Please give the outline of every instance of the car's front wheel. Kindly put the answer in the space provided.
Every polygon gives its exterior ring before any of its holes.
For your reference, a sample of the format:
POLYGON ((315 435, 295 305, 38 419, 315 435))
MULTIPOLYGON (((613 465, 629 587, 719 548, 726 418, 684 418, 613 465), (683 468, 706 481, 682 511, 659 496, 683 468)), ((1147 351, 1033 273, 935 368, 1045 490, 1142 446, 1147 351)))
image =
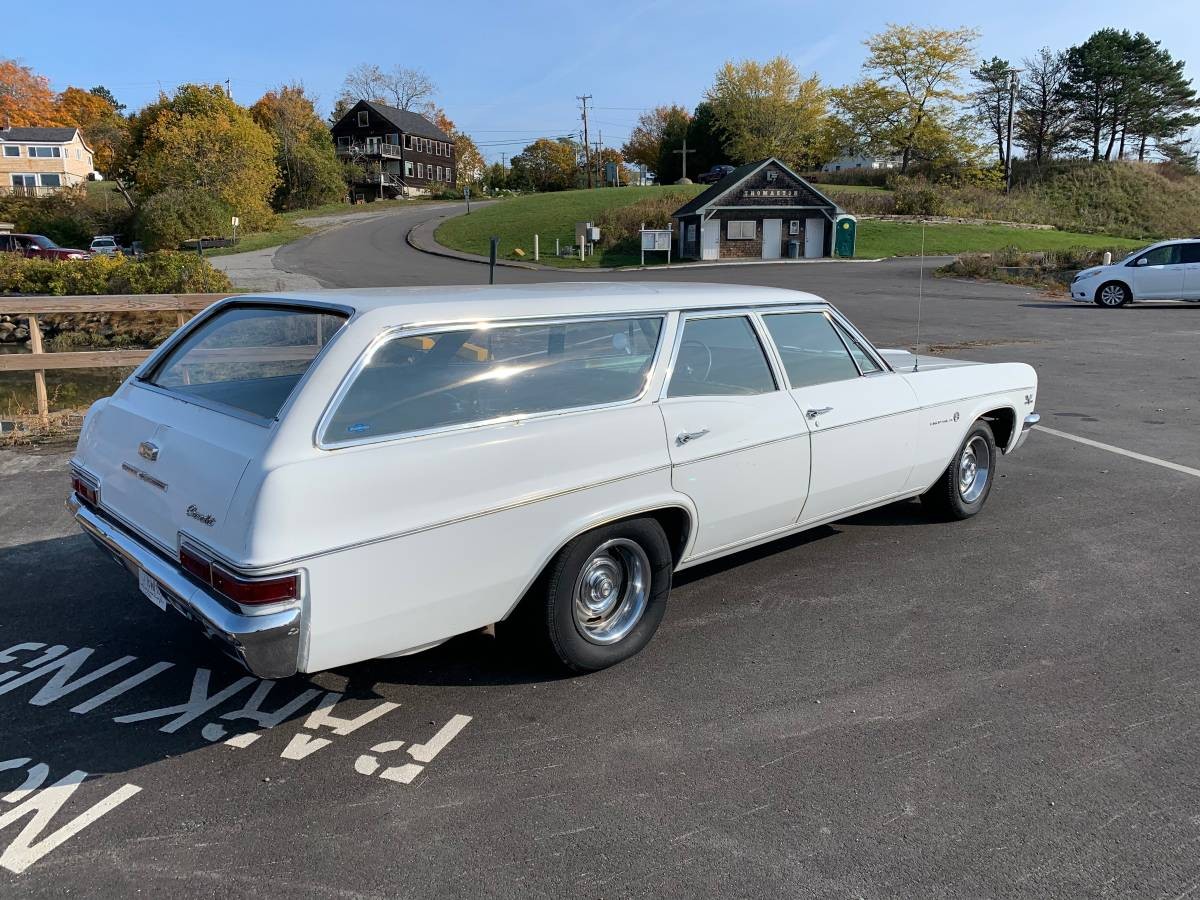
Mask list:
POLYGON ((1116 308, 1128 304, 1132 299, 1131 292, 1127 286, 1119 282, 1107 282, 1097 290, 1094 300, 1096 305, 1107 308, 1116 308))
POLYGON ((954 458, 938 481, 921 497, 923 503, 937 514, 959 520, 972 517, 981 510, 990 493, 995 474, 995 465, 998 454, 992 429, 985 421, 975 422, 964 438, 954 458))
POLYGON ((558 662, 571 671, 588 672, 611 666, 636 654, 649 643, 663 617, 671 587, 673 560, 669 543, 661 526, 654 519, 634 519, 600 527, 573 540, 557 554, 533 592, 523 601, 519 627, 528 628, 558 662))

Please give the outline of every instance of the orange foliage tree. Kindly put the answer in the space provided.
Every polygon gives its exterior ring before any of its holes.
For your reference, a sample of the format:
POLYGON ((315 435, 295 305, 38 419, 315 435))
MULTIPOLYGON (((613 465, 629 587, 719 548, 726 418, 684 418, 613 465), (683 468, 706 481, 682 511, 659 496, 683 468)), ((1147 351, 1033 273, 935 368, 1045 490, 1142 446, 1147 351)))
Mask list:
POLYGON ((16 127, 41 126, 52 126, 65 124, 47 78, 11 59, 0 59, 0 127, 6 124, 16 127))

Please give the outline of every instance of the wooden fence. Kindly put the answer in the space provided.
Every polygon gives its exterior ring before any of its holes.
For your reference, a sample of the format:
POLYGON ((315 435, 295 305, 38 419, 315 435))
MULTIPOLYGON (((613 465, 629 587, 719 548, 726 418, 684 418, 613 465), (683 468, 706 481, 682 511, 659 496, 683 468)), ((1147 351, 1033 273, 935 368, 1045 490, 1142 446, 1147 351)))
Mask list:
POLYGON ((184 325, 190 315, 230 295, 227 294, 160 294, 156 295, 109 295, 46 297, 0 297, 0 315, 28 317, 31 354, 0 354, 0 372, 26 371, 33 373, 38 416, 44 426, 49 424, 49 404, 45 376, 45 371, 56 369, 121 367, 138 365, 151 354, 153 350, 110 350, 45 353, 38 316, 48 314, 86 314, 98 312, 175 312, 178 326, 184 325))

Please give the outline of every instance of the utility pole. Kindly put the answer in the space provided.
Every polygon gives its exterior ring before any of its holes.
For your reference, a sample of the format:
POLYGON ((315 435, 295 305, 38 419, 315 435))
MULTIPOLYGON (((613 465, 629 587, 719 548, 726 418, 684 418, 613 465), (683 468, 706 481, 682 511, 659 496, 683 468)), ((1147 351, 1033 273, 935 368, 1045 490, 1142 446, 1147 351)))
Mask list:
POLYGON ((1007 134, 1005 160, 1005 192, 1007 193, 1011 190, 1012 178, 1012 146, 1013 126, 1016 94, 1019 80, 1018 73, 1022 70, 1016 69, 1009 69, 1009 104, 1007 122, 1007 134))
POLYGON ((587 102, 591 99, 592 95, 583 95, 576 98, 581 101, 582 108, 583 140, 585 155, 585 166, 587 174, 588 189, 593 187, 593 175, 591 165, 591 155, 588 132, 588 117, 587 102))
POLYGON ((676 183, 689 183, 686 174, 686 168, 687 154, 697 152, 694 149, 690 150, 687 147, 687 142, 685 137, 682 144, 682 149, 671 151, 682 156, 682 172, 681 179, 676 183))
POLYGON ((231 98, 230 79, 226 78, 224 82, 226 88, 226 92, 227 96, 231 98))

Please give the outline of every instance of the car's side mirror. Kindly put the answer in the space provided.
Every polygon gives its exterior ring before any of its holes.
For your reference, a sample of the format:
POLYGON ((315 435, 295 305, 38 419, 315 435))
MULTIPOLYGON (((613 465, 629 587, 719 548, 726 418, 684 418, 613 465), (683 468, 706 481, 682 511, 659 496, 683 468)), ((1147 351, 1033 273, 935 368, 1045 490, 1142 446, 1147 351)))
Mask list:
POLYGON ((1135 265, 1138 266, 1145 266, 1149 264, 1149 261, 1147 257, 1141 257, 1136 260, 1135 265))

